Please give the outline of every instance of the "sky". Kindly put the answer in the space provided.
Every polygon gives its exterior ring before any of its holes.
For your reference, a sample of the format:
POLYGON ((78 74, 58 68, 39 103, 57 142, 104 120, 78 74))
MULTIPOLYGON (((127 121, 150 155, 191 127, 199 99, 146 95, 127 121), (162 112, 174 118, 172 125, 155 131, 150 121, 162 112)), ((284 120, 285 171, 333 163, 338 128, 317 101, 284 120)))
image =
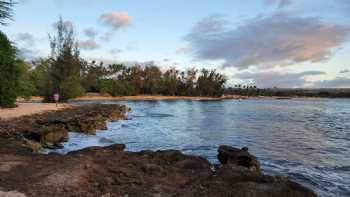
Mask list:
POLYGON ((173 67, 183 70, 194 68, 200 69, 204 68, 215 69, 228 77, 228 85, 240 84, 255 85, 262 88, 278 87, 283 88, 350 88, 350 0, 218 0, 212 1, 192 0, 32 0, 17 0, 18 4, 14 8, 14 19, 0 29, 5 32, 16 45, 22 56, 28 60, 49 56, 50 50, 48 35, 54 33, 54 25, 61 16, 66 24, 74 27, 76 39, 78 40, 82 56, 89 60, 102 61, 106 64, 119 63, 130 65, 137 63, 142 65, 153 64, 160 66, 164 70, 173 67))

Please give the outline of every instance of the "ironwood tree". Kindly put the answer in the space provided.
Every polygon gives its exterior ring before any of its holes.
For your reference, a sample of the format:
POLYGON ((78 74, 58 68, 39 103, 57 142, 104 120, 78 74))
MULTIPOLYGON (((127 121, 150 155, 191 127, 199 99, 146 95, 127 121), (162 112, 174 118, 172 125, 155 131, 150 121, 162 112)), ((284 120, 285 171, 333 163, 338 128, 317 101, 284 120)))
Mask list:
POLYGON ((51 49, 51 55, 49 69, 49 75, 47 83, 45 98, 46 101, 52 101, 52 95, 59 92, 62 102, 72 98, 80 96, 85 92, 81 84, 81 74, 82 62, 80 58, 78 43, 74 36, 74 30, 72 24, 66 23, 60 18, 55 27, 56 29, 56 35, 49 36, 51 49))

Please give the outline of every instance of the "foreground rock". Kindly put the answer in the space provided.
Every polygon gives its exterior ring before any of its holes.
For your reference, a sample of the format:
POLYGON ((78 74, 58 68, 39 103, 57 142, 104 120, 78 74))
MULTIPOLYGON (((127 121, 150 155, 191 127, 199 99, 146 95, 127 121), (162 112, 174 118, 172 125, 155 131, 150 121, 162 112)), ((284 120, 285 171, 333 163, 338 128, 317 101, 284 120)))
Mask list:
POLYGON ((218 160, 223 164, 230 164, 238 166, 242 166, 245 167, 251 171, 256 172, 260 172, 260 166, 259 162, 256 157, 252 155, 248 152, 248 148, 245 147, 241 149, 239 149, 229 146, 227 146, 223 145, 219 147, 218 152, 218 160))
POLYGON ((101 130, 106 129, 106 122, 121 119, 125 119, 128 109, 126 106, 114 105, 84 105, 82 106, 76 106, 65 110, 21 117, 7 121, 0 121, 0 135, 10 138, 23 139, 25 145, 39 143, 44 146, 50 147, 54 147, 59 143, 68 140, 68 132, 78 132, 91 134, 95 134, 97 130, 101 130), (27 140, 31 140, 33 142, 28 142, 27 140))
POLYGON ((15 141, 8 141, 4 144, 0 137, 0 187, 2 191, 17 191, 27 196, 39 197, 50 196, 64 197, 83 196, 91 197, 108 196, 150 197, 161 196, 184 196, 223 197, 227 196, 248 197, 300 197, 311 197, 316 196, 312 191, 283 177, 275 177, 263 175, 259 170, 252 170, 245 166, 234 162, 228 162, 219 166, 214 172, 212 166, 207 160, 200 157, 185 155, 176 150, 131 152, 123 151, 125 146, 121 144, 102 148, 93 147, 78 151, 72 152, 67 155, 43 155, 26 152, 26 149, 16 148, 15 141))

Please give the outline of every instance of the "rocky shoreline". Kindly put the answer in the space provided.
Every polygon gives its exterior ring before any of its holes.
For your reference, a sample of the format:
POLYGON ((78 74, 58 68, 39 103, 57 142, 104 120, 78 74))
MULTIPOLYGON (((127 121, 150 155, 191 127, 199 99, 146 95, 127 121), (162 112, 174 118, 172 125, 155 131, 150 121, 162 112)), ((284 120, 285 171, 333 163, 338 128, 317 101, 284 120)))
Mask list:
POLYGON ((126 118, 127 113, 129 110, 126 106, 114 105, 82 105, 80 106, 75 106, 59 111, 53 111, 40 114, 36 114, 17 118, 6 121, 0 121, 0 135, 10 138, 15 138, 19 140, 22 140, 24 145, 36 152, 42 147, 49 148, 55 148, 62 142, 67 141, 69 132, 75 132, 91 134, 95 134, 97 130, 107 130, 106 122, 110 121, 114 121, 126 118))
POLYGON ((97 129, 105 129, 107 121, 112 121, 126 118, 128 107, 116 105, 83 105, 60 111, 28 116, 6 121, 0 121, 0 196, 58 196, 62 197, 85 196, 89 197, 102 196, 107 197, 116 196, 148 196, 152 197, 165 196, 206 196, 210 197, 223 196, 233 196, 244 197, 257 196, 261 197, 280 196, 317 196, 314 192, 307 188, 284 177, 268 176, 261 173, 259 161, 249 153, 247 148, 238 149, 230 146, 220 146, 218 150, 218 158, 222 165, 214 166, 208 161, 202 157, 186 155, 176 150, 129 152, 124 150, 126 145, 118 144, 106 147, 93 147, 71 152, 66 155, 52 154, 47 155, 34 153, 42 147, 54 147, 67 138, 70 131, 94 134, 97 129))

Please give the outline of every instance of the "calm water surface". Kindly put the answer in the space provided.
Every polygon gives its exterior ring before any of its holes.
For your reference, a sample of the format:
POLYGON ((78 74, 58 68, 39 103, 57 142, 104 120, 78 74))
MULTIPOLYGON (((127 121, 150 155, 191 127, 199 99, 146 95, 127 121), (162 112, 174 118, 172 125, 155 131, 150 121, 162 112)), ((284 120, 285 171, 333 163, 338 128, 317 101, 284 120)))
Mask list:
POLYGON ((214 163, 218 163, 216 157, 218 145, 226 144, 238 147, 247 146, 251 152, 259 158, 265 173, 273 175, 287 175, 296 181, 312 188, 321 196, 350 196, 350 100, 342 99, 311 99, 267 100, 245 100, 240 102, 236 100, 216 101, 98 101, 104 103, 121 103, 133 108, 128 120, 109 123, 109 130, 100 132, 95 136, 71 133, 69 142, 65 143, 65 148, 59 151, 63 153, 89 146, 95 145, 102 146, 114 143, 125 143, 129 151, 137 151, 147 149, 157 150, 162 149, 179 149, 186 153, 203 156, 214 163))

